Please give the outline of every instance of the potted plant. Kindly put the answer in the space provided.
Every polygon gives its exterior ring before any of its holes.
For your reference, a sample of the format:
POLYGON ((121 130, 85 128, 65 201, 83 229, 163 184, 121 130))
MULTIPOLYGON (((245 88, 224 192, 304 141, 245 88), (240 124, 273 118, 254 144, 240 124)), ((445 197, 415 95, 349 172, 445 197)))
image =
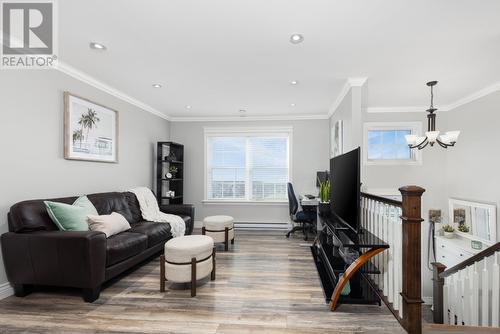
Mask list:
POLYGON ((172 176, 172 178, 176 178, 176 176, 178 172, 178 168, 175 166, 170 166, 169 171, 169 172, 172 176))
POLYGON ((448 224, 444 226, 443 227, 444 237, 447 238, 453 238, 454 236, 454 232, 455 230, 453 226, 448 224))
POLYGON ((469 226, 468 226, 463 223, 459 225, 458 228, 459 231, 465 233, 469 233, 470 229, 469 226))
POLYGON ((323 182, 319 181, 320 186, 319 197, 320 201, 318 205, 319 214, 324 215, 328 213, 330 209, 330 180, 328 179, 323 182))

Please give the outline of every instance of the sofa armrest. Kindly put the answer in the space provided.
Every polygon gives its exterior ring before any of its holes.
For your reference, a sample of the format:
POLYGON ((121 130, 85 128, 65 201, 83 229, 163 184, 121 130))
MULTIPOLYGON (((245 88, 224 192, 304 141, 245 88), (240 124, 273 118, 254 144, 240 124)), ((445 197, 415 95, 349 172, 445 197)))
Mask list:
POLYGON ((170 204, 166 205, 160 205, 160 210, 165 213, 184 216, 190 216, 190 221, 188 225, 187 223, 186 230, 186 234, 188 235, 192 234, 193 228, 194 227, 195 209, 194 205, 190 204, 170 204))
POLYGON ((8 279, 13 284, 31 284, 65 286, 80 288, 93 288, 99 286, 104 282, 105 276, 106 252, 106 237, 104 233, 95 231, 76 232, 72 231, 42 231, 44 232, 20 233, 6 233, 1 236, 1 243, 4 262, 8 279))

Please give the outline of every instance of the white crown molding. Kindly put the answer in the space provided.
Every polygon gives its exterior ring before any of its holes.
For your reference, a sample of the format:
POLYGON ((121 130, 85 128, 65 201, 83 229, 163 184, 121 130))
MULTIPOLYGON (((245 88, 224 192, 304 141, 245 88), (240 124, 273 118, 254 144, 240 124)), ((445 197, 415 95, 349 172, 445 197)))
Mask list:
POLYGON ((429 108, 427 107, 419 107, 413 106, 415 107, 368 107, 365 109, 367 113, 403 113, 420 112, 424 111, 429 108))
POLYGON ((9 283, 10 282, 5 282, 7 283, 0 284, 0 300, 8 297, 13 295, 14 293, 14 291, 12 287, 9 283))
MULTIPOLYGON (((243 117, 233 116, 195 117, 174 117, 166 115, 158 110, 147 104, 142 102, 123 92, 110 86, 86 73, 60 60, 59 59, 55 69, 72 77, 133 105, 143 110, 151 113, 163 119, 175 122, 233 122, 256 121, 281 121, 329 119, 335 112, 352 87, 363 87, 368 79, 366 77, 348 78, 334 102, 326 115, 318 115, 252 116, 243 117)), ((449 111, 479 99, 490 94, 500 91, 500 81, 446 105, 440 106, 439 111, 449 111)), ((368 113, 400 113, 425 112, 428 107, 414 106, 403 106, 399 107, 368 107, 364 109, 368 113)))
POLYGON ((367 77, 360 77, 356 78, 348 78, 347 83, 352 87, 361 87, 366 83, 367 79, 367 77))
POLYGON ((233 116, 225 116, 203 117, 170 117, 170 122, 234 122, 257 121, 283 121, 306 120, 321 120, 328 119, 329 115, 285 115, 283 116, 247 116, 243 117, 233 116))
POLYGON ((327 118, 330 118, 335 112, 342 102, 345 97, 348 93, 352 87, 360 87, 364 85, 366 83, 367 79, 366 77, 361 77, 359 78, 348 78, 346 82, 342 88, 336 99, 330 108, 327 115, 327 118))
POLYGON ((55 68, 57 70, 76 79, 86 83, 92 86, 113 96, 131 104, 143 110, 151 113, 157 116, 166 120, 170 120, 170 117, 161 112, 154 108, 138 100, 125 93, 110 86, 101 81, 78 69, 60 60, 55 68))
POLYGON ((446 106, 444 107, 446 108, 441 108, 441 110, 452 110, 481 98, 490 94, 500 91, 500 82, 498 82, 494 84, 486 87, 469 95, 462 98, 446 106))
MULTIPOLYGON (((440 106, 438 109, 440 111, 450 111, 479 99, 495 92, 500 91, 500 82, 496 82, 498 83, 493 84, 471 94, 459 99, 456 101, 447 105, 440 106)), ((371 113, 390 113, 399 112, 403 113, 410 112, 425 112, 429 107, 407 106, 405 107, 370 107, 366 108, 366 112, 371 113)))

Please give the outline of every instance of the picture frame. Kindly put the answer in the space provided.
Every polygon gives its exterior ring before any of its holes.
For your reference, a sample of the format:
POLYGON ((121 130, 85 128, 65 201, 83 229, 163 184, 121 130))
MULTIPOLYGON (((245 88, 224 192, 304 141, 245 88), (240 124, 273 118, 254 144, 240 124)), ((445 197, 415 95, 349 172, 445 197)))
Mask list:
POLYGON ((112 109, 82 97, 76 95, 66 91, 64 94, 64 158, 68 160, 74 160, 98 162, 113 163, 118 163, 119 133, 119 115, 118 111, 112 109))
POLYGON ((497 242, 497 234, 496 205, 487 203, 465 200, 453 198, 449 198, 449 216, 450 224, 457 228, 462 224, 463 224, 470 228, 468 232, 455 231, 458 235, 480 241, 488 245, 490 245, 497 242))
POLYGON ((331 125, 330 134, 330 157, 332 158, 339 155, 343 154, 343 120, 339 120, 337 121, 331 125))

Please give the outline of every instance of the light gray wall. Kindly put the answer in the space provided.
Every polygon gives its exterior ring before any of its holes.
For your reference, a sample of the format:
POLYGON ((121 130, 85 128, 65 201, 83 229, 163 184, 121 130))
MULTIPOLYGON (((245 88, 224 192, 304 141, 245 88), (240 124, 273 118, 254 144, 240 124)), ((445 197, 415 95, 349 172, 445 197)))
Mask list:
POLYGON ((361 179, 365 190, 376 193, 383 191, 398 193, 397 189, 402 186, 409 185, 417 185, 426 189, 422 201, 422 215, 425 220, 422 224, 422 268, 423 296, 432 297, 431 273, 427 267, 427 250, 429 225, 426 218, 429 209, 436 208, 445 211, 446 207, 444 170, 446 162, 446 153, 440 147, 428 148, 422 152, 422 165, 366 165, 363 160, 364 148, 364 123, 371 122, 420 122, 425 132, 426 113, 368 113, 361 109, 364 89, 354 86, 344 99, 331 119, 332 123, 340 119, 344 120, 344 148, 345 152, 360 146, 362 151, 361 179))
MULTIPOLYGON (((500 174, 499 170, 500 162, 499 148, 500 144, 500 92, 496 92, 449 112, 443 113, 446 117, 446 130, 462 130, 459 139, 455 147, 448 149, 446 153, 447 163, 443 173, 446 183, 446 197, 490 203, 500 206, 500 174)), ((500 236, 500 225, 497 221, 497 236, 500 236)))
MULTIPOLYGON (((446 164, 446 152, 440 147, 436 145, 435 147, 428 147, 420 152, 422 155, 422 165, 390 165, 386 166, 362 164, 362 179, 365 187, 371 192, 375 189, 392 189, 397 191, 399 187, 407 185, 417 185, 426 189, 422 199, 422 216, 424 220, 422 223, 421 235, 422 255, 422 292, 424 297, 432 297, 432 273, 429 269, 428 260, 428 237, 430 226, 428 219, 428 213, 430 209, 441 209, 444 214, 446 210, 445 179, 443 174, 446 164)), ((363 112, 363 122, 421 122, 423 132, 426 132, 426 115, 424 112, 418 113, 369 113, 363 112)), ((444 130, 445 126, 442 121, 440 124, 444 130)), ((434 261, 432 256, 430 262, 434 261)))
MULTIPOLYGON (((164 120, 61 73, 53 70, 13 70, 0 73, 0 108, 1 122, 0 141, 1 145, 0 202, 0 233, 8 232, 7 213, 11 205, 21 200, 78 195, 97 192, 125 190, 137 185, 153 186, 154 175, 155 141, 169 139, 169 123, 164 120), (119 164, 72 161, 63 159, 63 94, 66 90, 119 111, 119 164)), ((2 262, 0 266, 0 284, 7 282, 2 262)))
POLYGON ((185 202, 194 204, 196 208, 196 220, 201 221, 205 216, 219 214, 228 214, 234 217, 236 221, 245 222, 285 222, 289 220, 287 204, 278 205, 262 204, 211 204, 203 203, 204 195, 204 127, 247 127, 270 126, 293 126, 292 153, 292 180, 297 195, 308 193, 316 194, 318 190, 315 186, 316 178, 316 171, 328 169, 329 146, 328 141, 329 135, 328 120, 305 120, 303 121, 268 121, 256 122, 252 121, 238 122, 171 122, 171 140, 185 145, 185 173, 184 182, 185 202))

